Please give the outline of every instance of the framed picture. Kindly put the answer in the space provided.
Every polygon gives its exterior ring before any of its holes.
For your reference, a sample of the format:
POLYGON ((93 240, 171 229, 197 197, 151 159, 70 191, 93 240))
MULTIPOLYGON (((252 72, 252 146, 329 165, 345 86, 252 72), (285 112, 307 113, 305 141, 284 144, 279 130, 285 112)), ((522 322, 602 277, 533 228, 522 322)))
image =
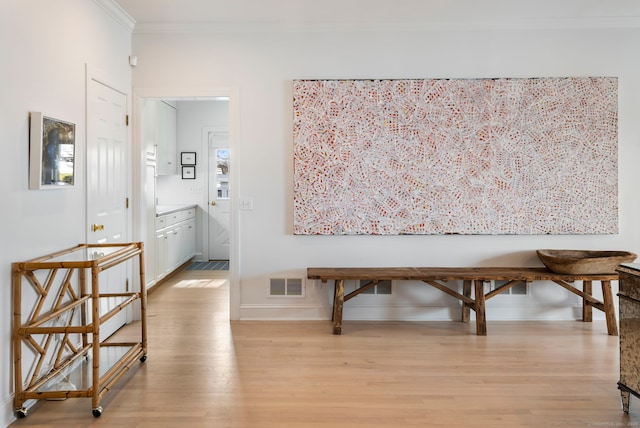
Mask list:
POLYGON ((196 152, 181 152, 181 165, 196 165, 196 152))
POLYGON ((182 166, 182 179, 195 179, 195 166, 182 166))
POLYGON ((75 178, 75 124, 43 115, 41 112, 30 112, 29 189, 56 189, 74 186, 75 178))

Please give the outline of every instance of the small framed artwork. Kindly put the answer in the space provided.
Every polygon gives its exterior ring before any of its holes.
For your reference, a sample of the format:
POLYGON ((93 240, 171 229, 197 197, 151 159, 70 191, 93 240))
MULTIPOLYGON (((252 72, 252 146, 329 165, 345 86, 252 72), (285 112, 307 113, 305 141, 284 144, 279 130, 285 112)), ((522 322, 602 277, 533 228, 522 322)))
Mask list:
POLYGON ((195 179, 195 166, 182 166, 182 179, 195 179))
POLYGON ((181 165, 196 165, 196 152, 181 152, 181 165))
POLYGON ((56 189, 74 186, 75 178, 75 124, 43 115, 41 112, 30 112, 29 189, 56 189))

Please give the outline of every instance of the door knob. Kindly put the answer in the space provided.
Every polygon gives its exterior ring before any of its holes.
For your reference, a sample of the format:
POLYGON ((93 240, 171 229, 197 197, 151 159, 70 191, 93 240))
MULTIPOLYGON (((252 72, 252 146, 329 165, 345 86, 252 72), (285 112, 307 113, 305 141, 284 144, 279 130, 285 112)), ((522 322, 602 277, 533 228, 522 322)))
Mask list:
POLYGON ((93 232, 100 231, 104 230, 104 225, 101 225, 93 224, 92 227, 93 232))
POLYGON ((215 206, 216 205, 216 201, 211 201, 211 206, 215 206))

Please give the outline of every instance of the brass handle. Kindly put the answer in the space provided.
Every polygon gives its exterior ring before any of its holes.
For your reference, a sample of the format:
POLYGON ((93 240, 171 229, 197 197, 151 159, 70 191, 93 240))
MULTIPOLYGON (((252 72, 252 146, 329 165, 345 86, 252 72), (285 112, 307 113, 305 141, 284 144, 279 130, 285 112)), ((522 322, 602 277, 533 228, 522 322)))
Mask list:
POLYGON ((211 203, 211 206, 215 206, 216 205, 216 201, 211 201, 210 205, 211 203))
POLYGON ((93 232, 100 231, 104 230, 104 225, 101 225, 93 224, 92 227, 93 232))

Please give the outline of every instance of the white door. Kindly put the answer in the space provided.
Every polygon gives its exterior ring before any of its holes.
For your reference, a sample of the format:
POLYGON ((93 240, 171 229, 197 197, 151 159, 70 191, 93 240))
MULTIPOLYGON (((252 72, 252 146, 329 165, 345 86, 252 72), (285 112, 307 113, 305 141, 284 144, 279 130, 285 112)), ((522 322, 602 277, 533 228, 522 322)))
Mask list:
MULTIPOLYGON (((127 108, 127 98, 126 94, 111 87, 94 76, 88 74, 87 93, 87 222, 87 242, 91 244, 127 242, 128 236, 128 226, 127 203, 129 169, 127 158, 128 151, 126 122, 127 108)), ((128 291, 128 274, 131 270, 131 262, 121 264, 101 273, 99 279, 100 293, 115 293, 128 291)), ((101 339, 108 337, 126 322, 126 313, 123 311, 101 327, 101 339)), ((103 314, 112 309, 118 304, 119 298, 101 299, 100 313, 103 314)))
POLYGON ((229 140, 229 132, 218 132, 208 131, 209 163, 208 191, 209 195, 208 215, 209 231, 209 260, 229 260, 230 248, 230 210, 229 179, 230 175, 229 140))

